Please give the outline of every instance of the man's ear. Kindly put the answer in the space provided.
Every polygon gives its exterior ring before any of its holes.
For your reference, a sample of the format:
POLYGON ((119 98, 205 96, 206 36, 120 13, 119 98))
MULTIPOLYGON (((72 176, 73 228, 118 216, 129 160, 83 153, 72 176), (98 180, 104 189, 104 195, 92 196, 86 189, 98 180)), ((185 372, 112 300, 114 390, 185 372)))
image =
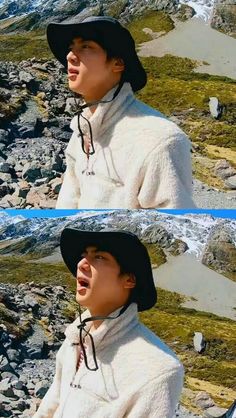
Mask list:
POLYGON ((114 58, 113 71, 114 72, 120 72, 124 71, 125 67, 124 60, 121 58, 114 58))
POLYGON ((136 285, 136 279, 134 275, 134 274, 131 273, 129 274, 124 275, 126 276, 125 279, 124 288, 129 288, 131 289, 135 287, 136 285))

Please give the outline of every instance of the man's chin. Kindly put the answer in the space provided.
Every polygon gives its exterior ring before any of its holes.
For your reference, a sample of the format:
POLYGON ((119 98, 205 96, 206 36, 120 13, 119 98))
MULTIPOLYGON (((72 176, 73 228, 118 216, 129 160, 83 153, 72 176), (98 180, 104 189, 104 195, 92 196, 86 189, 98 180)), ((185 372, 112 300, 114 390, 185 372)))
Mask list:
POLYGON ((68 87, 69 85, 69 89, 75 93, 80 94, 78 95, 82 95, 82 93, 80 87, 77 85, 78 84, 69 80, 68 87))
POLYGON ((82 296, 77 293, 76 296, 76 302, 80 304, 82 306, 86 307, 86 300, 87 298, 82 296))

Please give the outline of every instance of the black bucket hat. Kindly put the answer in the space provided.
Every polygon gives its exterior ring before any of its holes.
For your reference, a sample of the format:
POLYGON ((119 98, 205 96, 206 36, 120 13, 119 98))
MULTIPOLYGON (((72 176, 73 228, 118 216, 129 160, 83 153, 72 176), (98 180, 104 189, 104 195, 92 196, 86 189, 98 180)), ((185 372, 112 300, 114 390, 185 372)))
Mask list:
POLYGON ((130 82, 132 88, 134 92, 143 88, 147 81, 146 73, 137 55, 135 48, 135 43, 129 31, 120 24, 119 21, 113 18, 105 16, 90 16, 81 21, 81 18, 75 17, 59 23, 50 23, 47 28, 47 38, 50 49, 59 62, 65 67, 67 67, 67 62, 66 57, 68 53, 70 44, 73 38, 77 37, 81 37, 86 40, 94 40, 106 50, 108 54, 111 52, 112 56, 116 56, 123 59, 125 64, 124 80, 130 82))
POLYGON ((121 231, 103 231, 97 232, 85 231, 73 228, 66 228, 62 231, 60 244, 62 257, 69 270, 76 278, 77 270, 77 265, 85 248, 92 245, 97 246, 98 250, 108 251, 114 256, 121 267, 127 273, 133 273, 136 278, 136 285, 132 292, 133 296, 132 300, 137 303, 139 312, 152 308, 155 304, 157 300, 157 293, 154 282, 150 260, 146 247, 140 241, 137 236, 129 232, 121 231))

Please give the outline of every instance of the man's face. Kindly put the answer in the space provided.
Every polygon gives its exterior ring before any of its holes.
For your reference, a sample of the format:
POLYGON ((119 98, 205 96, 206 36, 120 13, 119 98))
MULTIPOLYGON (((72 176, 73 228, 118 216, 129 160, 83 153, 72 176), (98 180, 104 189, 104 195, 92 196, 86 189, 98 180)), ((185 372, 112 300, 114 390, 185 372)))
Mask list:
POLYGON ((84 40, 78 37, 73 40, 70 46, 70 51, 67 56, 69 88, 73 91, 82 95, 86 100, 86 98, 90 99, 97 96, 96 92, 100 90, 103 92, 104 88, 106 89, 106 84, 110 89, 110 83, 117 80, 118 81, 117 77, 120 77, 123 67, 118 65, 115 58, 108 60, 106 52, 99 44, 91 40, 84 40))
POLYGON ((77 302, 86 307, 94 314, 101 314, 112 311, 126 303, 131 288, 135 286, 135 280, 132 276, 124 274, 120 275, 120 267, 115 258, 108 252, 98 250, 94 245, 86 248, 82 255, 82 259, 78 262, 77 269, 77 281, 76 298, 77 302))

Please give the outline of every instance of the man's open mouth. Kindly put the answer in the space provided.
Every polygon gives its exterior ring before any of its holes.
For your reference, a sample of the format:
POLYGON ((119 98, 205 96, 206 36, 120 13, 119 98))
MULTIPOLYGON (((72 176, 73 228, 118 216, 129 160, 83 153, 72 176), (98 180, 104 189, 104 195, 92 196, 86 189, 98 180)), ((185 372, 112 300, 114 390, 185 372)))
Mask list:
POLYGON ((79 281, 78 279, 79 286, 82 287, 88 288, 89 286, 89 282, 85 280, 81 279, 79 281))

